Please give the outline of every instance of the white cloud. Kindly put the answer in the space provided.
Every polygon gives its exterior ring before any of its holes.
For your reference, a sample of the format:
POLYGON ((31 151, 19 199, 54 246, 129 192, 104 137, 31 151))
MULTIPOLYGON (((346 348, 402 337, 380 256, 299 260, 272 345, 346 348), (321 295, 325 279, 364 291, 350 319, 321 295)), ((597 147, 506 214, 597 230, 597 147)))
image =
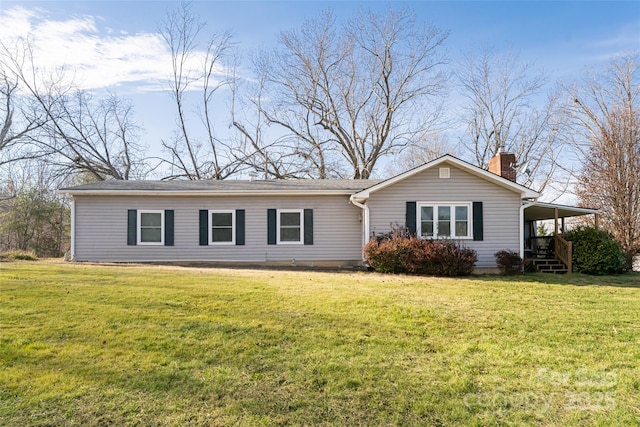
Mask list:
POLYGON ((23 35, 29 33, 31 30, 30 19, 37 17, 39 12, 35 9, 30 11, 21 7, 16 7, 2 12, 2 24, 0 27, 0 36, 3 40, 11 35, 23 35))
MULTIPOLYGON (((37 68, 42 70, 53 69, 63 66, 74 70, 77 84, 86 89, 95 89, 113 87, 132 82, 138 90, 155 90, 164 87, 163 83, 171 73, 171 63, 169 51, 159 33, 143 32, 132 34, 123 29, 109 28, 100 28, 101 20, 96 17, 87 15, 70 17, 64 20, 52 20, 46 16, 46 11, 39 9, 27 9, 23 7, 15 7, 2 12, 0 30, 0 38, 6 43, 21 38, 28 38, 33 41, 34 51, 34 61, 37 68)), ((196 68, 201 60, 202 55, 194 55, 190 68, 196 68)))

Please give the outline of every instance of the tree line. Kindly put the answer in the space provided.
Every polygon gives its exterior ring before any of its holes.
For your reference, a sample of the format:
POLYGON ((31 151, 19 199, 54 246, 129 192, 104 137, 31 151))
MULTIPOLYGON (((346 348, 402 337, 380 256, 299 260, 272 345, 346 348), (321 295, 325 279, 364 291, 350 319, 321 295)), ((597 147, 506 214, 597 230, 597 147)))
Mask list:
MULTIPOLYGON (((469 53, 453 64, 445 51, 448 32, 418 20, 410 10, 389 9, 380 15, 364 10, 346 20, 340 20, 328 9, 294 29, 280 32, 277 47, 252 54, 250 79, 240 60, 240 48, 230 32, 210 32, 186 3, 160 21, 158 30, 170 54, 171 72, 166 84, 176 117, 174 131, 160 141, 161 154, 150 156, 141 126, 136 122, 132 104, 116 94, 89 92, 75 83, 72 69, 43 70, 36 63, 33 44, 28 40, 0 40, 0 200, 2 247, 34 248, 45 254, 35 242, 42 238, 17 234, 20 200, 25 197, 52 204, 41 216, 54 218, 65 204, 51 195, 60 183, 153 178, 159 179, 218 180, 239 178, 254 170, 267 179, 332 178, 364 179, 402 171, 449 152, 482 167, 500 150, 515 153, 520 184, 559 195, 571 188, 584 206, 602 209, 603 226, 611 230, 628 253, 640 252, 640 116, 637 53, 612 59, 606 69, 584 74, 581 81, 553 85, 549 77, 511 52, 501 53, 489 48, 469 53), (445 106, 452 93, 462 100, 455 115, 445 106), (219 104, 226 102, 229 108, 221 118, 219 104)), ((47 228, 54 241, 59 232, 52 224, 47 228)))

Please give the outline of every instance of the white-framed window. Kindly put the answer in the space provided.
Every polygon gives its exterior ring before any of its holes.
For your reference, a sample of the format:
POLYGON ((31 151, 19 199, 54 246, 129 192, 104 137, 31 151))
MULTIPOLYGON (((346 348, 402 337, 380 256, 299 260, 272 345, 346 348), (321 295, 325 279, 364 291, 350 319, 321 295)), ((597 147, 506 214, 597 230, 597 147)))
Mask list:
POLYGON ((137 245, 164 245, 165 223, 164 219, 165 211, 163 210, 137 210, 137 245))
POLYGON ((472 227, 471 214, 472 204, 468 202, 460 203, 444 203, 440 202, 436 203, 421 202, 417 204, 417 234, 423 238, 441 238, 472 239, 472 227))
POLYGON ((209 245, 224 245, 226 244, 235 245, 236 225, 236 214, 235 210, 209 210, 209 245))
POLYGON ((302 209, 279 209, 277 212, 277 244, 304 244, 304 217, 302 209))

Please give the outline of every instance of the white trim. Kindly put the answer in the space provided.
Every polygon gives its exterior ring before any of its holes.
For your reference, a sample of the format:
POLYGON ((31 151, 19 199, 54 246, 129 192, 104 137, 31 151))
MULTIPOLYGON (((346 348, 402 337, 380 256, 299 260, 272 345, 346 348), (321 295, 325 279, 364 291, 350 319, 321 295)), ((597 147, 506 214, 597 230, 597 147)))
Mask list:
POLYGON ((235 245, 236 241, 235 237, 236 235, 236 210, 208 210, 208 245, 235 245), (231 227, 232 233, 232 237, 231 241, 227 241, 213 242, 213 225, 212 214, 232 214, 232 223, 231 227))
POLYGON ((215 191, 207 190, 171 190, 167 191, 159 190, 78 190, 69 189, 71 190, 61 190, 57 193, 73 196, 92 196, 96 195, 103 196, 176 196, 180 197, 199 196, 263 196, 267 195, 272 196, 284 196, 337 195, 352 195, 356 190, 314 190, 310 189, 306 190, 266 190, 258 191, 219 190, 215 191))
POLYGON ((277 244, 304 244, 304 209, 277 209, 276 212, 277 244), (281 213, 298 213, 300 218, 300 241, 281 241, 281 213))
POLYGON ((472 202, 436 202, 418 201, 416 204, 416 233, 418 237, 425 238, 433 238, 431 239, 445 238, 461 240, 473 240, 473 221, 472 202), (433 222, 434 226, 434 236, 422 236, 421 223, 422 225, 421 214, 421 207, 433 207, 434 209, 433 214, 434 218, 433 222), (437 232, 438 216, 438 207, 447 207, 451 208, 450 215, 450 235, 446 236, 439 236, 437 232), (459 206, 463 206, 467 208, 467 235, 463 236, 458 236, 454 235, 456 222, 455 208, 459 206))
POLYGON ((75 260, 75 234, 76 214, 76 210, 75 199, 71 196, 71 215, 70 222, 71 220, 70 229, 70 260, 73 261, 75 260))
POLYGON ((137 245, 154 246, 159 246, 164 245, 165 223, 165 210, 137 210, 137 221, 136 225, 137 245), (142 224, 141 223, 141 214, 160 214, 161 222, 160 227, 161 233, 159 242, 142 242, 141 237, 142 224))
POLYGON ((474 175, 496 184, 502 187, 518 193, 524 198, 539 198, 541 194, 528 188, 463 161, 447 154, 423 165, 410 170, 386 180, 354 194, 358 199, 368 199, 370 194, 380 190, 443 163, 447 163, 464 170, 474 175))
POLYGON ((549 203, 535 201, 531 203, 522 205, 526 208, 534 206, 549 208, 555 208, 562 209, 578 213, 585 214, 597 214, 601 212, 597 209, 595 209, 576 207, 572 206, 549 203))

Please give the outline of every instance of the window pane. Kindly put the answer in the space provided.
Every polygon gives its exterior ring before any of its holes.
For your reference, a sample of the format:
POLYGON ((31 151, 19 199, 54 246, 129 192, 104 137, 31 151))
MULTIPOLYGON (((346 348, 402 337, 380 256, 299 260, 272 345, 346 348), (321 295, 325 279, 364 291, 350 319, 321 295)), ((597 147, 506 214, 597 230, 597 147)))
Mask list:
POLYGON ((468 223, 465 221, 456 221, 456 236, 467 236, 468 234, 468 223))
POLYGON ((159 228, 142 228, 141 231, 141 242, 160 242, 161 240, 161 229, 159 228))
POLYGON ((231 242, 232 240, 232 229, 230 228, 214 228, 212 231, 212 236, 213 242, 231 242))
POLYGON ((450 236, 450 221, 439 221, 438 226, 438 235, 441 236, 450 236))
POLYGON ((450 206, 439 206, 438 209, 438 220, 450 220, 450 206))
POLYGON ((433 236, 433 221, 424 221, 422 222, 421 223, 421 233, 423 237, 428 236, 433 236))
POLYGON ((300 228, 281 228, 280 233, 280 240, 284 242, 299 242, 300 240, 300 228))
POLYGON ((300 214, 297 212, 282 212, 280 215, 280 225, 300 225, 300 214))
POLYGON ((467 221, 468 217, 468 210, 467 206, 456 206, 455 209, 455 213, 456 221, 467 221))
POLYGON ((159 213, 141 213, 141 226, 149 226, 160 227, 161 225, 161 214, 159 213))
POLYGON ((424 221, 431 221, 434 219, 433 214, 433 207, 429 206, 424 206, 422 207, 421 208, 421 220, 424 221))
POLYGON ((219 226, 227 227, 231 227, 232 225, 232 213, 212 213, 212 226, 215 227, 221 227, 219 226))

